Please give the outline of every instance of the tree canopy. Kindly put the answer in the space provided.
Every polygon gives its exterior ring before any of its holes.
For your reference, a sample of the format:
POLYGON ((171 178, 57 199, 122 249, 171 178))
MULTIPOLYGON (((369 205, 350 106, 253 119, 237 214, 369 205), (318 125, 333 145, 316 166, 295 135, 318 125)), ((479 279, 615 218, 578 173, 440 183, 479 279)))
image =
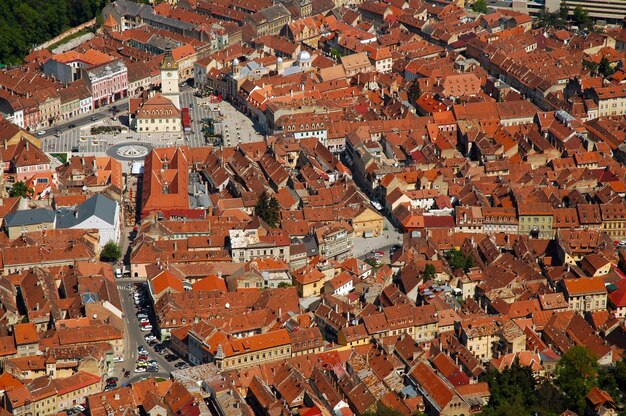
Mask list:
POLYGON ((597 384, 598 368, 597 359, 590 350, 583 347, 573 347, 562 356, 557 365, 556 370, 556 385, 563 391, 567 397, 571 407, 576 413, 583 414, 585 407, 585 398, 588 392, 597 384))
POLYGON ((488 9, 487 5, 486 0, 476 0, 472 5, 471 7, 474 12, 483 13, 487 13, 488 9))
POLYGON ((254 210, 256 215, 257 215, 272 227, 276 227, 279 223, 279 219, 280 207, 277 200, 274 196, 270 196, 267 192, 263 191, 258 200, 255 206, 254 210))
POLYGON ((520 366, 517 360, 508 368, 501 372, 492 369, 481 376, 481 380, 489 384, 491 396, 488 406, 482 411, 481 416, 506 416, 513 415, 520 416, 551 415, 558 416, 566 407, 562 394, 548 381, 538 383, 533 376, 531 369, 525 366, 520 366))
POLYGON ((13 184, 9 191, 9 197, 19 197, 30 198, 34 194, 34 190, 28 186, 25 182, 20 181, 13 184))
POLYGON ((100 255, 100 261, 107 261, 111 262, 116 261, 123 255, 120 248, 114 241, 109 241, 103 248, 100 255))
POLYGON ((580 27, 578 28, 582 28, 587 27, 590 21, 588 16, 589 14, 588 10, 587 10, 580 6, 576 6, 573 12, 573 19, 574 23, 580 27))
POLYGON ((107 2, 106 0, 1 0, 0 5, 0 64, 20 64, 23 58, 33 47, 50 39, 70 28, 85 22, 95 17, 107 2))
POLYGON ((445 256, 450 266, 454 270, 461 269, 467 272, 474 264, 473 259, 469 256, 465 256, 459 249, 453 248, 446 253, 445 256))
POLYGON ((434 278, 436 274, 436 270, 434 266, 434 265, 429 263, 429 264, 426 265, 423 272, 422 273, 423 278, 426 279, 432 279, 434 278))

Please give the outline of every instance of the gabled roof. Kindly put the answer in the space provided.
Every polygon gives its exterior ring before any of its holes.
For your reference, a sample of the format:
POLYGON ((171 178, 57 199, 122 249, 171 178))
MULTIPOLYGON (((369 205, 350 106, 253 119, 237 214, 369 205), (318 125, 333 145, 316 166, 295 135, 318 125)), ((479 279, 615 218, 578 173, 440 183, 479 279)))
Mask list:
POLYGON ((38 342, 39 338, 36 332, 34 323, 22 323, 14 325, 14 333, 15 341, 16 345, 32 344, 38 342))
POLYGON ((170 288, 175 291, 182 292, 184 289, 182 280, 181 280, 168 271, 163 271, 151 280, 150 283, 154 294, 157 295, 159 294, 168 288, 170 288))
POLYGON ((55 219, 55 212, 51 210, 43 208, 37 208, 35 209, 30 209, 14 212, 7 215, 4 220, 6 227, 26 226, 47 223, 54 223, 55 219))
POLYGON ((56 226, 58 229, 71 228, 76 226, 86 221, 94 216, 111 225, 115 225, 117 206, 117 202, 106 196, 101 194, 97 194, 76 207, 75 209, 66 209, 58 210, 57 222, 56 226))

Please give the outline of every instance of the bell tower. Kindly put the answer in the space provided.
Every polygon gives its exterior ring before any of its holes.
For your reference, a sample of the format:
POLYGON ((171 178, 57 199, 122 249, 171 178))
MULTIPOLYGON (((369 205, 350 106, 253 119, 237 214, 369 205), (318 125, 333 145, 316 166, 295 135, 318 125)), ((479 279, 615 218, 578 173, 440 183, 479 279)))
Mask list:
POLYGON ((179 86, 178 64, 176 62, 173 58, 170 49, 166 53, 160 68, 161 74, 161 87, 162 95, 171 101, 177 109, 180 109, 179 86))

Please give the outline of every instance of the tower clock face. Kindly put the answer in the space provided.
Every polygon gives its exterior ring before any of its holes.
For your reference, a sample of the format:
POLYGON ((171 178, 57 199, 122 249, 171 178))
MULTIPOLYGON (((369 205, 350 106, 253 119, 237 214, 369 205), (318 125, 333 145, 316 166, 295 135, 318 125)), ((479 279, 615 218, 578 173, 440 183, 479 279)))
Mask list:
POLYGON ((170 73, 169 71, 167 74, 168 77, 171 77, 172 75, 171 71, 170 73))

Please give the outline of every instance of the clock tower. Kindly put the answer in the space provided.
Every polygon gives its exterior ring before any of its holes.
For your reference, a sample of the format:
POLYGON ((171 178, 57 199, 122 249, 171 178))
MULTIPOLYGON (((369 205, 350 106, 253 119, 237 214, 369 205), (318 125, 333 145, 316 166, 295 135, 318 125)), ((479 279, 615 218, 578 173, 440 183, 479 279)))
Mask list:
POLYGON ((171 51, 167 50, 160 68, 161 74, 161 87, 162 95, 173 103, 176 108, 180 110, 179 87, 178 65, 171 55, 171 51))

